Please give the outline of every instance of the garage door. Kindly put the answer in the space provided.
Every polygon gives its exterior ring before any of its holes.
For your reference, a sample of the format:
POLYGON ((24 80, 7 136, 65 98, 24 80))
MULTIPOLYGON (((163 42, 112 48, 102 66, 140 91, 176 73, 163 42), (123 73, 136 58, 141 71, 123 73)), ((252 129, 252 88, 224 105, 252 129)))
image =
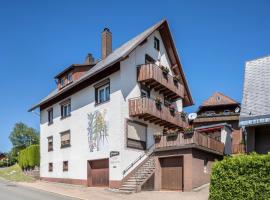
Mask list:
POLYGON ((90 168, 89 170, 90 186, 96 186, 96 187, 100 186, 105 187, 109 186, 109 160, 107 159, 103 159, 101 160, 89 161, 90 168))
POLYGON ((182 157, 169 157, 167 158, 163 158, 160 160, 161 166, 161 171, 162 175, 161 179, 162 185, 161 183, 162 189, 173 190, 182 190, 183 180, 183 161, 182 157))

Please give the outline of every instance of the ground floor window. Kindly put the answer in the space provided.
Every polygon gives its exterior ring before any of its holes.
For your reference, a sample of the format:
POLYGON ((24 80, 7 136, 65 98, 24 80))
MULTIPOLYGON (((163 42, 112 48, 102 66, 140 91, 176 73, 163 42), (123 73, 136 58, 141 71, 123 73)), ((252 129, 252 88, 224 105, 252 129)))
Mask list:
POLYGON ((144 150, 146 149, 147 137, 147 125, 140 122, 133 121, 129 120, 127 120, 127 125, 126 129, 127 135, 127 147, 144 150))
POLYGON ((48 166, 48 171, 51 172, 53 171, 53 163, 49 163, 48 166))

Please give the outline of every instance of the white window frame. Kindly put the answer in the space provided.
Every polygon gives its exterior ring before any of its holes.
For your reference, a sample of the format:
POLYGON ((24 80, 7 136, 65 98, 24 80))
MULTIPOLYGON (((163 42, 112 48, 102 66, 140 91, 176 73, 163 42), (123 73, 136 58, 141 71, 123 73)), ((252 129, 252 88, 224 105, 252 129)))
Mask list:
POLYGON ((69 100, 66 102, 61 104, 61 117, 62 119, 67 117, 71 116, 71 101, 69 100))
POLYGON ((73 81, 73 73, 71 71, 69 74, 68 72, 67 79, 68 83, 74 82, 73 81))
POLYGON ((97 89, 97 101, 96 103, 98 104, 106 102, 110 100, 110 84, 108 83, 109 84, 105 84, 105 85, 98 88, 97 89))
POLYGON ((61 88, 65 86, 65 77, 64 77, 60 79, 60 84, 61 88))

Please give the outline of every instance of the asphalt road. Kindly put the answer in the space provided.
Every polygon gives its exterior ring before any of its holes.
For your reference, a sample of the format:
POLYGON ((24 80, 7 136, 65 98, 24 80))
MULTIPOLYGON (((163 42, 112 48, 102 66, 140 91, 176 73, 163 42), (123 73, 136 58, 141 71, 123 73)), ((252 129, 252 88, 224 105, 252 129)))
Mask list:
POLYGON ((26 187, 21 186, 13 183, 1 180, 0 181, 0 200, 78 200, 76 199, 67 197, 51 193, 26 187))

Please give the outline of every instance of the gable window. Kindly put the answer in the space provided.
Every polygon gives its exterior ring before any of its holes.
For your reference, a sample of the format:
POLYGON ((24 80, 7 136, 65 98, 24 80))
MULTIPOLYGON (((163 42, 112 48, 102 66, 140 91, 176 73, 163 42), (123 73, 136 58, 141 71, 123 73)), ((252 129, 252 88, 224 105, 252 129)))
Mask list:
POLYGON ((53 123, 53 108, 52 108, 48 110, 48 123, 49 125, 53 123))
POLYGON ((158 40, 155 36, 154 38, 154 48, 159 51, 160 49, 160 43, 159 38, 158 40))
POLYGON ((63 171, 68 171, 68 161, 63 161, 63 171))
POLYGON ((72 72, 71 72, 67 75, 67 79, 68 83, 71 83, 73 81, 72 72))
POLYGON ((61 78, 60 82, 61 88, 65 86, 65 77, 61 78))
POLYGON ((51 137, 48 137, 48 151, 53 151, 53 136, 49 136, 51 137))
POLYGON ((51 172, 53 171, 53 163, 49 163, 48 166, 48 171, 51 172))
POLYGON ((65 118, 70 116, 71 114, 71 100, 68 100, 61 103, 61 118, 65 118))
POLYGON ((155 64, 156 61, 150 56, 147 54, 145 56, 145 64, 155 64))
POLYGON ((139 122, 128 120, 127 121, 126 129, 127 133, 127 147, 143 150, 147 149, 146 148, 147 129, 147 125, 144 124, 139 122))
POLYGON ((70 131, 69 130, 61 133, 60 132, 61 144, 61 148, 64 148, 72 146, 70 144, 70 131))
POLYGON ((106 102, 110 100, 110 84, 109 79, 107 79, 99 83, 94 86, 95 88, 95 99, 96 105, 102 103, 106 102))

